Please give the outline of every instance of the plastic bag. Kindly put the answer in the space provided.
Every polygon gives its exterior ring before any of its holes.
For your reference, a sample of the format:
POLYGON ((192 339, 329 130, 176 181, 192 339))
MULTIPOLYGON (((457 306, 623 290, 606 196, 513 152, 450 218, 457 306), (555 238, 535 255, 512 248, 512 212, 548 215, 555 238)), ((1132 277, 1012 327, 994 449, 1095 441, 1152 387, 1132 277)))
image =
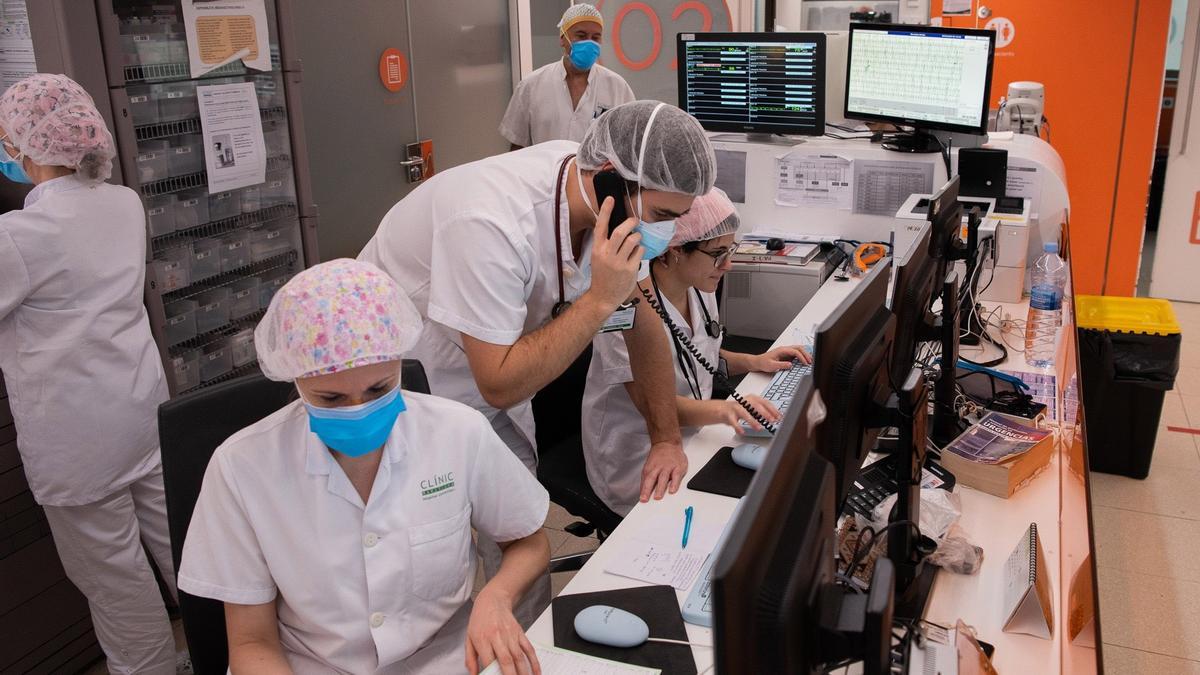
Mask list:
POLYGON ((1179 367, 1182 334, 1162 335, 1149 335, 1084 329, 1079 331, 1079 346, 1084 358, 1083 362, 1100 370, 1098 374, 1114 382, 1135 384, 1148 389, 1172 390, 1179 367))
MULTIPOLYGON (((921 489, 919 527, 922 534, 938 541, 961 516, 961 497, 941 488, 921 489)), ((858 516, 859 528, 869 527, 879 532, 888 525, 889 516, 899 495, 891 494, 875 507, 870 522, 858 516)))
POLYGON ((984 552, 982 548, 971 543, 966 537, 962 528, 955 524, 938 543, 937 549, 925 559, 926 562, 958 574, 975 574, 981 568, 984 552))

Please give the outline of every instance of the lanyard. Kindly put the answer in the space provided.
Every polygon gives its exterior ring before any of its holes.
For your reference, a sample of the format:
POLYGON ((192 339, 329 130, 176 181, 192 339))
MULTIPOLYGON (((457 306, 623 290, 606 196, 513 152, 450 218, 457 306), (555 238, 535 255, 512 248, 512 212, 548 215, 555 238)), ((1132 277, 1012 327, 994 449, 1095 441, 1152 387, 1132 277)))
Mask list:
POLYGON ((552 318, 558 318, 566 309, 570 307, 571 303, 565 300, 565 290, 562 255, 563 251, 562 244, 561 219, 561 197, 566 169, 568 164, 575 155, 568 155, 560 164, 555 191, 554 224, 555 228, 556 258, 555 264, 556 268, 559 296, 559 301, 553 305, 551 314, 552 318))

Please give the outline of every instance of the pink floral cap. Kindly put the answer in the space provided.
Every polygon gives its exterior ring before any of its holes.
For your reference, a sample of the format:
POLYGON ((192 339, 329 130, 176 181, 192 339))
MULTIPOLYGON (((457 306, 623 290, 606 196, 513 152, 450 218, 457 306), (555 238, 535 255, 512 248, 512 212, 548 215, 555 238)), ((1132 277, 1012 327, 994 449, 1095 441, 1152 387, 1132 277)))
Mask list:
POLYGON ((79 178, 94 182, 107 180, 111 174, 115 147, 112 136, 92 98, 79 84, 64 75, 37 73, 14 83, 0 97, 0 124, 7 133, 7 141, 39 165, 67 167, 76 170, 79 178))
POLYGON ((695 241, 707 241, 731 233, 736 233, 740 225, 740 219, 732 202, 721 188, 713 187, 710 191, 694 200, 689 211, 677 219, 675 233, 669 245, 678 246, 695 241))
POLYGON ((264 317, 255 330, 255 344, 262 372, 271 380, 282 381, 332 373, 380 362, 398 360, 415 345, 423 326, 422 318, 408 297, 392 278, 371 264, 349 259, 338 259, 317 265, 299 273, 276 293, 264 317))

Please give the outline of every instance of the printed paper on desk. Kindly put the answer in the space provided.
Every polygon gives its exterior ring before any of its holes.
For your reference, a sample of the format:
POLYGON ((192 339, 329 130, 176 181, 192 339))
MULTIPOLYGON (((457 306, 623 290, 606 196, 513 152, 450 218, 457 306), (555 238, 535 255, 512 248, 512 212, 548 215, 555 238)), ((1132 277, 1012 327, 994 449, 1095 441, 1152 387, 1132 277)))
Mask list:
POLYGON ((776 204, 782 206, 822 207, 849 210, 852 204, 853 190, 853 160, 835 155, 802 154, 794 150, 777 158, 777 177, 776 204))
MULTIPOLYGON (((539 663, 542 675, 655 675, 661 673, 661 670, 617 662, 563 649, 534 643, 534 647, 539 663)), ((495 661, 481 672, 480 675, 498 675, 502 672, 499 663, 495 661)))
MULTIPOLYGON (((657 585, 669 585, 679 590, 687 590, 693 585, 709 552, 703 551, 681 550, 678 544, 655 544, 634 540, 625 545, 614 555, 610 556, 611 561, 605 571, 609 573, 657 585)), ((678 530, 674 536, 680 536, 678 530)))
POLYGON ((264 0, 181 0, 188 48, 190 72, 193 78, 200 77, 213 70, 239 59, 248 67, 262 71, 270 71, 272 67, 267 20, 264 0))
POLYGON ((1027 198, 1031 200, 1031 215, 1036 215, 1036 210, 1041 189, 1041 182, 1037 165, 1032 162, 1014 156, 1010 153, 1008 161, 1006 177, 1006 196, 1027 198))

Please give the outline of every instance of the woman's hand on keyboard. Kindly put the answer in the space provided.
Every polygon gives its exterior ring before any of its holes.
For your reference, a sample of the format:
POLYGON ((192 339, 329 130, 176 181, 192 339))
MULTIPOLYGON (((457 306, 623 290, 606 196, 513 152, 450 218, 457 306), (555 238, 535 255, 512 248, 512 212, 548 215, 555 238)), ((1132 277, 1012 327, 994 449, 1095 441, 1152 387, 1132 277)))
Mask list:
MULTIPOLYGON (((709 423, 718 424, 728 424, 735 432, 742 433, 742 428, 739 424, 744 421, 755 430, 762 430, 762 425, 753 415, 733 399, 711 400, 713 417, 709 423)), ((761 415, 774 424, 778 423, 782 418, 780 411, 770 402, 758 395, 747 394, 743 397, 761 415)))
POLYGON ((753 358, 752 365, 753 371, 757 372, 772 373, 791 368, 794 360, 804 364, 812 364, 811 355, 802 347, 798 345, 778 347, 753 358))

